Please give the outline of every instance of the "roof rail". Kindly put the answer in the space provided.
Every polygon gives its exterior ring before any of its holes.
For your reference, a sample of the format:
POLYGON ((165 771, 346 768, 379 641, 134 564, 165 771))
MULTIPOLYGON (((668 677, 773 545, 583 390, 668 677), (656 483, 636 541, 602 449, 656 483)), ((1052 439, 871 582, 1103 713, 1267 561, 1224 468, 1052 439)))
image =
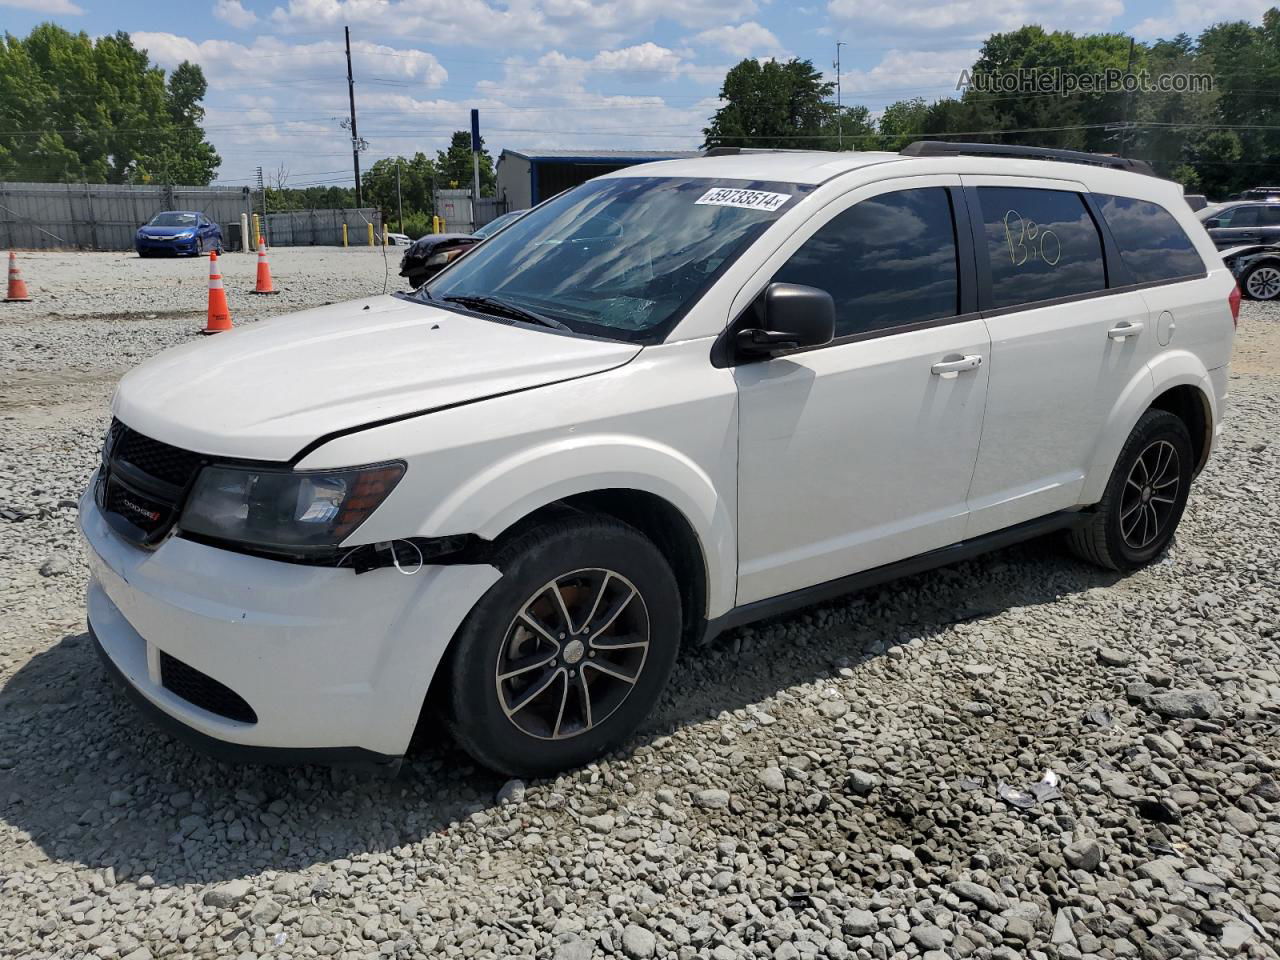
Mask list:
POLYGON ((899 151, 902 156, 987 156, 1040 159, 1100 166, 1154 176, 1154 171, 1148 163, 1137 159, 1063 149, 1026 146, 925 140, 913 142, 899 151))
POLYGON ((831 152, 799 148, 760 148, 729 146, 715 146, 705 150, 701 156, 706 157, 731 156, 745 154, 784 153, 800 153, 831 152))

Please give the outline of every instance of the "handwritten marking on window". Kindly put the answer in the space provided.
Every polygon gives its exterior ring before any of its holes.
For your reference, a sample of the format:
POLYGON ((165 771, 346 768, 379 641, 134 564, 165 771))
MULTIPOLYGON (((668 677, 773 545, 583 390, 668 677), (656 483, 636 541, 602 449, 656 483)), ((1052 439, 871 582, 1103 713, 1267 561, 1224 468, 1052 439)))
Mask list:
POLYGON ((1033 221, 1022 216, 1018 211, 1010 209, 1003 218, 1006 241, 1013 267, 1020 267, 1031 261, 1042 261, 1049 266, 1056 266, 1061 258, 1061 244, 1056 234, 1050 229, 1042 228, 1033 221))

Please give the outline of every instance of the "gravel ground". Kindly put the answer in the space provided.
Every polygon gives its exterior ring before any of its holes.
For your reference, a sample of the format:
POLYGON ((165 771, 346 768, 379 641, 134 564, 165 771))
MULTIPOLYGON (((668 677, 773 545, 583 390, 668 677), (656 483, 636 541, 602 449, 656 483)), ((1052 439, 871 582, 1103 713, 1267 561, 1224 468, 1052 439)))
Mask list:
MULTIPOLYGON (((98 454, 111 386, 125 367, 192 334, 203 314, 203 265, 76 253, 22 258, 37 304, 0 306, 0 507, 24 518, 0 524, 0 955, 20 957, 317 957, 767 958, 1276 957, 1280 938, 1280 486, 1280 307, 1245 304, 1237 346, 1230 423, 1220 451, 1196 485, 1174 549, 1151 569, 1119 579, 1073 561, 1051 541, 1034 543, 724 637, 709 649, 685 653, 659 715, 625 752, 561 778, 521 785, 476 770, 450 745, 430 746, 390 782, 317 768, 277 769, 220 765, 147 728, 107 683, 83 631, 84 556, 74 534, 75 500, 98 454)), ((225 257, 236 320, 381 290, 382 257, 366 251, 279 251, 271 256, 284 296, 250 302, 251 259, 225 257)))

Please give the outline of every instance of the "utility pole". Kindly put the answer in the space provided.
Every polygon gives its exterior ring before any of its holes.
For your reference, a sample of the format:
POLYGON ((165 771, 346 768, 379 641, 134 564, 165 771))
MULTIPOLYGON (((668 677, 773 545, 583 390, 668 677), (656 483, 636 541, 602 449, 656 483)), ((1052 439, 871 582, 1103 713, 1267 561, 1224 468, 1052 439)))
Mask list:
POLYGON ((403 213, 401 189, 400 164, 399 157, 396 158, 396 182, 398 211, 399 229, 400 234, 404 232, 403 221, 403 213))
POLYGON ((473 230, 477 228, 477 210, 480 197, 479 158, 482 147, 479 130, 479 109, 472 109, 470 114, 471 120, 471 140, 473 168, 472 225, 473 230))
MULTIPOLYGON (((1132 94, 1132 88, 1126 92, 1124 116, 1124 125, 1121 132, 1119 155, 1124 157, 1126 149, 1128 130, 1131 118, 1132 94)), ((1135 46, 1135 40, 1131 37, 1130 42, 1126 80, 1132 75, 1135 46)))
POLYGON ((359 209, 362 205, 359 156, 360 144, 357 130, 355 105, 349 27, 344 26, 348 86, 349 90, 350 116, 350 128, 353 156, 355 205, 359 209))
POLYGON ((838 145, 839 150, 843 150, 842 137, 842 107, 841 84, 841 47, 846 44, 842 41, 837 41, 836 46, 836 54, 835 67, 837 75, 837 123, 838 145))
POLYGON ((269 240, 267 213, 267 203, 266 188, 263 170, 262 166, 257 166, 257 180, 260 193, 262 213, 261 234, 269 240))

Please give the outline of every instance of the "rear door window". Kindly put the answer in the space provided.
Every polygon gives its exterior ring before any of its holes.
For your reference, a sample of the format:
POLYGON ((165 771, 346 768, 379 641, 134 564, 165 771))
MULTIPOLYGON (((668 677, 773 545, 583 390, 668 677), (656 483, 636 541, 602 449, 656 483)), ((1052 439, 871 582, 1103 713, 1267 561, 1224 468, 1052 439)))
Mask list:
POLYGON ((830 292, 836 305, 836 338, 854 336, 955 316, 958 309, 957 252, 954 223, 948 193, 944 187, 925 187, 886 193, 856 203, 816 231, 773 277, 773 281, 807 285, 830 292))
POLYGON ((991 279, 991 308, 1001 308, 1097 292, 1107 287, 1101 238, 1082 197, 1077 192, 1015 187, 978 187, 991 279))
POLYGON ((1205 271, 1204 263, 1191 241, 1171 213, 1159 204, 1126 197, 1096 194, 1104 218, 1118 247, 1121 258, 1136 283, 1147 283, 1203 275, 1205 271))
POLYGON ((1233 228, 1242 227, 1257 227, 1260 222, 1260 206, 1245 206, 1234 208, 1229 211, 1229 218, 1224 219, 1222 226, 1229 226, 1233 228))

